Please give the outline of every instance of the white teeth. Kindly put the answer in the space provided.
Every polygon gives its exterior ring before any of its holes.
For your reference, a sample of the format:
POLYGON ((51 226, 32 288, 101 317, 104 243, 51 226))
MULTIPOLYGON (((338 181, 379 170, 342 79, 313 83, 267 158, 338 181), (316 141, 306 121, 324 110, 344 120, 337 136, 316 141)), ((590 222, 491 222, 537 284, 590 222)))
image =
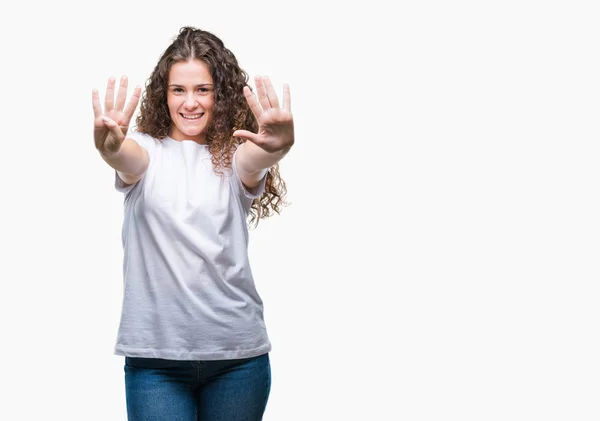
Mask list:
POLYGON ((203 114, 187 115, 183 115, 182 113, 182 116, 186 119, 197 119, 201 117, 202 115, 203 114))

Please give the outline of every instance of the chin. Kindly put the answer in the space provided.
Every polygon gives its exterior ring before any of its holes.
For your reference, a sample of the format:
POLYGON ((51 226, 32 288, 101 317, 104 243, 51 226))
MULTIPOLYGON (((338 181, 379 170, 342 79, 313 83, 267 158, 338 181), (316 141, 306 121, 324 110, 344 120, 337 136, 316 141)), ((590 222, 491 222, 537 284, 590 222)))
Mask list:
POLYGON ((191 137, 195 138, 204 135, 204 132, 202 131, 190 131, 188 132, 184 132, 184 133, 187 137, 191 137))

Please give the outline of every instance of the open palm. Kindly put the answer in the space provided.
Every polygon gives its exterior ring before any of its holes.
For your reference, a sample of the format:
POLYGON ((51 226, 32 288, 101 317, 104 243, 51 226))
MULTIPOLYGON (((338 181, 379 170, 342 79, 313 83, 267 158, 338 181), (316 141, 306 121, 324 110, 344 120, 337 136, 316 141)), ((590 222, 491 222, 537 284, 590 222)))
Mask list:
POLYGON ((93 90, 92 97, 94 116, 94 139, 96 148, 102 153, 114 153, 118 152, 127 132, 131 119, 139 101, 141 93, 141 87, 136 87, 132 96, 126 107, 125 106, 128 82, 126 75, 121 78, 116 100, 114 99, 115 83, 115 79, 111 77, 108 82, 105 98, 104 114, 100 103, 98 90, 93 90))
POLYGON ((259 127, 256 134, 246 130, 238 130, 233 133, 234 136, 243 138, 252 142, 267 152, 272 153, 288 149, 294 144, 294 131, 289 86, 284 83, 283 92, 283 106, 280 107, 276 93, 268 77, 262 78, 258 75, 255 79, 257 91, 257 97, 256 99, 248 87, 244 87, 244 94, 249 105, 253 113, 257 120, 259 127))

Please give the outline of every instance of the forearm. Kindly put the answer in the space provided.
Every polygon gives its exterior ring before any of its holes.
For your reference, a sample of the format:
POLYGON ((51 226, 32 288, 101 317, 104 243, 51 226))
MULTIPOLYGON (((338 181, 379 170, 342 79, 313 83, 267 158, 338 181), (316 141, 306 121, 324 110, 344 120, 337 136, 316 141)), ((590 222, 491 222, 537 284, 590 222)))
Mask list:
POLYGON ((238 147, 242 150, 243 159, 237 161, 242 171, 248 174, 256 174, 262 172, 262 170, 267 169, 278 163, 288 153, 292 146, 290 146, 280 150, 272 152, 268 152, 249 141, 247 141, 238 147))
POLYGON ((133 140, 126 138, 118 152, 114 153, 100 151, 101 156, 105 162, 121 174, 138 177, 146 171, 148 162, 146 151, 133 140))

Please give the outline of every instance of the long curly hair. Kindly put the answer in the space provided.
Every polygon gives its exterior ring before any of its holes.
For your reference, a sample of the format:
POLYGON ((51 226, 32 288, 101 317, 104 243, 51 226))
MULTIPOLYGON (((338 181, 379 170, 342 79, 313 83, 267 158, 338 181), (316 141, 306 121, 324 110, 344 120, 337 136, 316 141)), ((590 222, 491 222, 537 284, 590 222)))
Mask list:
MULTIPOLYGON (((224 168, 231 168, 233 154, 237 146, 244 141, 232 135, 235 130, 242 129, 254 132, 258 131, 258 124, 243 94, 243 87, 248 85, 248 74, 239 66, 236 58, 218 37, 209 32, 186 26, 181 28, 178 35, 162 55, 147 82, 141 101, 140 112, 136 120, 137 130, 162 140, 169 135, 173 123, 169 113, 167 98, 169 72, 173 64, 196 59, 204 63, 208 68, 213 79, 214 93, 215 100, 212 119, 207 129, 207 145, 215 172, 221 175, 224 168)), ((249 219, 250 225, 257 226, 260 219, 267 218, 275 213, 280 214, 282 206, 288 205, 284 198, 287 192, 286 185, 279 172, 279 165, 277 164, 267 170, 265 192, 251 204, 249 219)))

